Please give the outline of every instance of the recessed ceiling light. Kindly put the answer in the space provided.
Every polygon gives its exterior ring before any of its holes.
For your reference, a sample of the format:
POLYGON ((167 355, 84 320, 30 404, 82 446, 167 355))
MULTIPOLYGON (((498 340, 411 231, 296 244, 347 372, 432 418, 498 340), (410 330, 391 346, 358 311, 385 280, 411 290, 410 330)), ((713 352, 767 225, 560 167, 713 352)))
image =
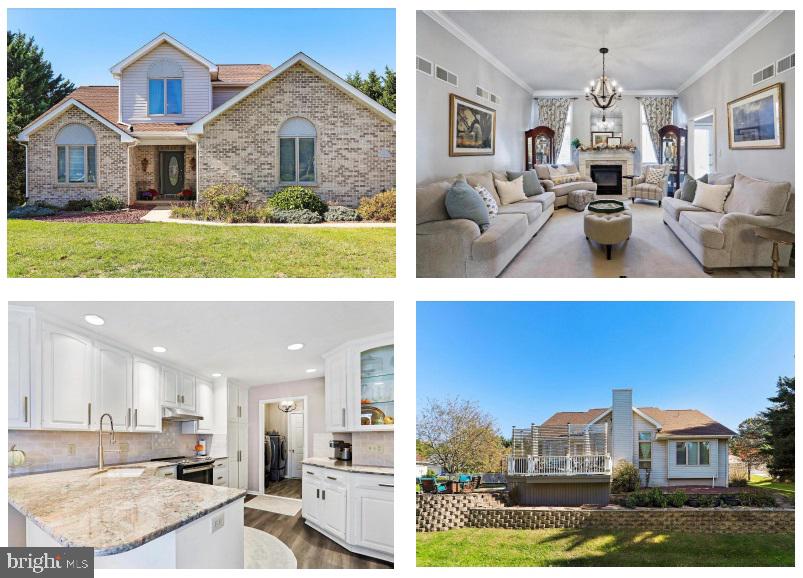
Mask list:
POLYGON ((223 375, 220 373, 214 373, 213 372, 212 377, 220 377, 223 375))
POLYGON ((313 368, 309 368, 311 369, 306 369, 306 373, 313 373, 317 371, 317 369, 313 368))
POLYGON ((151 349, 155 352, 158 353, 164 353, 168 350, 165 347, 161 346, 155 346, 151 349))
POLYGON ((105 321, 102 317, 94 314, 88 314, 84 316, 84 320, 91 325, 100 326, 104 325, 105 321))
POLYGON ((295 344, 288 345, 287 349, 293 351, 299 350, 303 348, 305 344, 301 343, 293 343, 295 344))

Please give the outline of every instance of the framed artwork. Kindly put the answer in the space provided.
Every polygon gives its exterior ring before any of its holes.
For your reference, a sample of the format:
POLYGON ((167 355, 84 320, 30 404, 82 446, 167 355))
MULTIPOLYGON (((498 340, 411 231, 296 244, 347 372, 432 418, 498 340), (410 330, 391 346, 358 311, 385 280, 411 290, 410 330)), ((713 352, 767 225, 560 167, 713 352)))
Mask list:
POLYGON ((496 111, 487 107, 460 97, 454 94, 450 94, 450 115, 449 156, 470 156, 495 155, 495 150, 496 111))
POLYGON ((610 131, 591 131, 591 142, 592 146, 596 146, 600 144, 607 144, 607 138, 614 138, 614 133, 610 131))
POLYGON ((751 149, 784 148, 783 111, 783 83, 777 83, 771 86, 761 89, 735 100, 728 102, 727 106, 729 149, 751 149))
POLYGON ((621 146, 621 137, 608 137, 606 143, 609 146, 621 146))

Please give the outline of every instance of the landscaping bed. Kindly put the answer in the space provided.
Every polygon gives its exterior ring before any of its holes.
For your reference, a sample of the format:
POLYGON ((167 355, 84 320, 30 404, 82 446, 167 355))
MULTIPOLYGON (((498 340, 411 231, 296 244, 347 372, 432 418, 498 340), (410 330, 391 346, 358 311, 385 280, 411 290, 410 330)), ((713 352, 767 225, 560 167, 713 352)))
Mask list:
POLYGON ((147 214, 150 210, 136 209, 128 209, 117 211, 85 212, 81 211, 69 211, 61 212, 50 216, 34 217, 30 220, 57 222, 88 223, 105 223, 128 224, 142 224, 141 218, 147 214))

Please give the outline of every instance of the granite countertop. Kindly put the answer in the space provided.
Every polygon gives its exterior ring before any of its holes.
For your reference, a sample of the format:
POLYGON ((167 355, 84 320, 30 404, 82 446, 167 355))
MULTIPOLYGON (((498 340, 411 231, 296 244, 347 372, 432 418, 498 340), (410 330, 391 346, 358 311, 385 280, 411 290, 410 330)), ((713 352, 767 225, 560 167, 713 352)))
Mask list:
POLYGON ((139 477, 111 477, 95 476, 95 468, 19 476, 8 480, 8 503, 62 545, 72 547, 92 547, 96 556, 118 554, 138 547, 245 496, 246 492, 242 490, 171 479, 156 475, 160 468, 173 465, 165 462, 143 462, 111 467, 107 469, 141 467, 146 469, 139 477))
POLYGON ((308 465, 322 467, 337 470, 358 473, 363 473, 385 475, 394 475, 394 469, 391 467, 364 465, 352 464, 354 463, 325 458, 311 457, 303 459, 302 463, 308 465))

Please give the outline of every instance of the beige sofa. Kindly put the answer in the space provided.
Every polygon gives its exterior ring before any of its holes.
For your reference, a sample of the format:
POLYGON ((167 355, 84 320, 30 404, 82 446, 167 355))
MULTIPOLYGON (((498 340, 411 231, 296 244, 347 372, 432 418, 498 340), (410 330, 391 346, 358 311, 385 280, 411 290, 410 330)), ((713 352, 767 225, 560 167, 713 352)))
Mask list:
MULTIPOLYGON (((535 165, 534 169, 538 175, 539 180, 547 192, 552 192, 555 196, 554 208, 559 208, 568 205, 568 193, 575 190, 588 190, 594 192, 597 190, 597 184, 585 176, 579 181, 569 183, 557 184, 550 179, 549 165, 535 165)), ((568 167, 567 173, 577 173, 579 172, 575 165, 570 164, 568 165, 555 165, 557 166, 568 167)))
POLYGON ((460 176, 417 187, 416 214, 417 218, 416 265, 418 277, 496 277, 539 230, 554 212, 555 194, 548 192, 506 205, 501 204, 493 179, 508 180, 505 173, 481 172, 460 176), (464 179, 472 186, 482 185, 494 196, 499 206, 499 213, 485 232, 481 232, 479 227, 474 221, 463 219, 450 219, 445 207, 445 198, 448 190, 457 179, 464 179))
MULTIPOLYGON (((794 232, 794 195, 789 182, 773 182, 754 179, 740 174, 725 176, 717 175, 714 184, 734 183, 725 203, 723 212, 711 212, 677 198, 666 197, 663 204, 663 220, 706 270, 729 267, 771 267, 772 242, 755 236, 756 227, 772 227, 794 232)), ((780 252, 780 266, 788 266, 791 252, 791 246, 782 246, 780 252)))
POLYGON ((662 206, 662 202, 667 195, 668 185, 668 179, 672 166, 667 164, 662 165, 656 164, 643 164, 641 170, 643 176, 634 177, 629 196, 633 202, 637 198, 657 201, 660 208, 662 206), (663 167, 663 172, 661 181, 659 185, 645 182, 645 176, 646 169, 651 167, 663 167))

